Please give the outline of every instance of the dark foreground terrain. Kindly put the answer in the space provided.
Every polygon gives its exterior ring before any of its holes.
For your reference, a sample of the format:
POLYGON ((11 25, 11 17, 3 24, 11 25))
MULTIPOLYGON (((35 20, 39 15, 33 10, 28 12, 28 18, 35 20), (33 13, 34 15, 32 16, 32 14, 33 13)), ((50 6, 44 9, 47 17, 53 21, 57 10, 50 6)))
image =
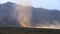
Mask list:
POLYGON ((29 28, 17 27, 0 27, 0 34, 60 34, 60 30, 58 29, 50 29, 38 28, 29 28))

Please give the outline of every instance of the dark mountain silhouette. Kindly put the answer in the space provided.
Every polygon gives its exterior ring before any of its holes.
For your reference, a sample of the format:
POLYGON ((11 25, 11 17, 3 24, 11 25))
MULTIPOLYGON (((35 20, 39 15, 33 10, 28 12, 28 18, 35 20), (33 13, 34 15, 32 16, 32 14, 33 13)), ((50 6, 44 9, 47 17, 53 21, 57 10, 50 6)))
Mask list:
MULTIPOLYGON (((43 25, 51 25, 51 24, 57 25, 55 24, 56 22, 59 23, 60 22, 60 11, 55 9, 54 10, 43 9, 43 8, 34 8, 34 7, 30 6, 32 10, 32 18, 31 18, 32 20, 31 21, 32 26, 35 26, 38 25, 39 23, 40 25, 43 24, 43 25)), ((17 22, 16 17, 17 17, 17 15, 15 15, 15 16, 13 14, 15 10, 15 7, 18 4, 12 3, 12 2, 7 2, 8 3, 0 4, 0 23, 1 25, 6 25, 7 24, 7 25, 11 25, 12 26, 13 25, 13 26, 19 26, 15 24, 20 24, 17 22), (14 17, 13 17, 14 16, 14 17)), ((17 14, 16 12, 15 14, 17 14)))
POLYGON ((11 26, 18 26, 18 23, 16 19, 16 16, 13 15, 15 9, 15 5, 17 4, 10 2, 6 2, 8 3, 0 4, 0 24, 6 26, 6 25, 11 26), (13 18, 13 16, 14 16, 14 17, 13 18))
POLYGON ((32 21, 34 26, 38 24, 41 25, 47 25, 48 26, 52 24, 56 26, 59 24, 60 24, 60 14, 59 16, 60 12, 60 11, 55 9, 54 10, 50 10, 41 8, 32 8, 32 21))

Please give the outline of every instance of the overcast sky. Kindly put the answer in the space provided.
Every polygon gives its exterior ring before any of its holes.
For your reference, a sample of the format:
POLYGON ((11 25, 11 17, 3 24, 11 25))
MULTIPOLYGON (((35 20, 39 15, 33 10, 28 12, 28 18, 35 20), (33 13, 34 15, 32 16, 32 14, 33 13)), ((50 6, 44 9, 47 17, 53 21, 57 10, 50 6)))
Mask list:
MULTIPOLYGON (((31 3, 33 7, 37 7, 38 8, 42 7, 48 9, 55 9, 60 10, 60 0, 31 0, 31 3)), ((22 0, 0 0, 0 3, 4 3, 10 1, 8 2, 13 2, 18 3, 24 1, 22 0)))

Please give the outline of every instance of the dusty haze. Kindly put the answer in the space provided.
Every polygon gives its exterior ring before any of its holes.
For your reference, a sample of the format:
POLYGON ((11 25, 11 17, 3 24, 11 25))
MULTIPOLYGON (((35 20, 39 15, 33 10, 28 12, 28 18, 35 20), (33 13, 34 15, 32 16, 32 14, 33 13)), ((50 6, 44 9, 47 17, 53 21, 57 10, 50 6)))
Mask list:
POLYGON ((31 18, 32 20, 31 16, 32 18, 32 11, 31 7, 28 6, 31 6, 30 0, 24 0, 24 2, 21 2, 23 3, 17 6, 14 7, 18 10, 18 14, 17 19, 19 23, 22 27, 26 27, 37 28, 51 28, 60 29, 59 25, 60 27, 60 23, 58 21, 54 21, 53 20, 54 24, 50 24, 49 26, 49 23, 43 24, 36 24, 38 25, 34 27, 31 23, 31 18), (21 5, 21 6, 20 7, 20 5, 21 5))
POLYGON ((19 23, 22 27, 31 27, 30 21, 31 19, 31 8, 29 7, 30 5, 30 1, 28 0, 24 0, 24 3, 23 1, 21 5, 20 3, 21 7, 17 6, 16 7, 19 13, 17 19, 19 23), (28 7, 27 8, 27 6, 28 6, 28 7))

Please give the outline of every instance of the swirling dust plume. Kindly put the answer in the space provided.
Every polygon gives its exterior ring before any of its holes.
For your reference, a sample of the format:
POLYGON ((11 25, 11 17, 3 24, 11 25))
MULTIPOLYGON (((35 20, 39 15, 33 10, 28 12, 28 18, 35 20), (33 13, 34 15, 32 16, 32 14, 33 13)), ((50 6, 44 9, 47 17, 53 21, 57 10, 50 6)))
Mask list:
MULTIPOLYGON (((22 2, 23 3, 17 6, 16 6, 18 10, 19 14, 17 18, 18 21, 19 23, 22 27, 31 27, 31 28, 55 28, 56 29, 60 28, 58 27, 59 25, 58 25, 59 23, 57 24, 57 23, 55 23, 55 25, 51 24, 51 25, 42 25, 43 24, 39 25, 38 23, 36 27, 31 26, 31 17, 32 17, 32 10, 31 7, 28 7, 28 6, 31 6, 30 0, 24 0, 24 2, 22 2), (21 5, 21 6, 20 5, 21 5), (20 6, 20 7, 19 6, 20 6)), ((56 22, 57 22, 57 21, 56 22)))

